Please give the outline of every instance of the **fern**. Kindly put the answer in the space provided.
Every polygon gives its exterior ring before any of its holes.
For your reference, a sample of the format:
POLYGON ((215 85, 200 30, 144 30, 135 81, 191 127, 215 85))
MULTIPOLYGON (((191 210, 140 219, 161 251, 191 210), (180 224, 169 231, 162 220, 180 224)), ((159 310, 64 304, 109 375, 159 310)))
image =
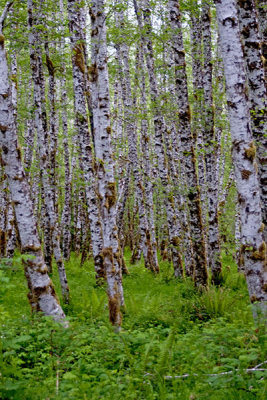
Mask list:
POLYGON ((157 372, 161 375, 165 372, 168 366, 168 363, 175 339, 176 329, 172 328, 167 338, 161 347, 157 369, 157 372))

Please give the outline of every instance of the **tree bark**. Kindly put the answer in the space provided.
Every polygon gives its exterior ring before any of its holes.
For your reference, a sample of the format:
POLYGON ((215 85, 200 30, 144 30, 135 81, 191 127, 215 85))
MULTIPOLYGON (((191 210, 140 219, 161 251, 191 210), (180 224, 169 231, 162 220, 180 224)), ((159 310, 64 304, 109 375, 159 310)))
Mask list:
POLYGON ((30 58, 34 88, 35 118, 35 122, 37 133, 38 150, 39 162, 41 173, 45 204, 45 214, 50 226, 54 256, 57 264, 63 299, 67 304, 69 301, 69 289, 63 260, 61 255, 59 230, 55 210, 53 192, 49 180, 49 161, 47 153, 47 122, 45 106, 44 79, 42 65, 42 57, 40 45, 40 40, 36 25, 39 19, 38 11, 35 7, 33 0, 28 0, 28 14, 29 30, 30 58))
POLYGON ((105 273, 103 265, 103 252, 102 222, 99 213, 99 200, 97 191, 96 174, 94 167, 95 162, 93 158, 91 142, 86 106, 86 101, 87 71, 85 48, 86 43, 85 38, 85 33, 82 28, 84 18, 81 14, 85 13, 85 9, 81 5, 81 0, 68 0, 69 29, 71 34, 72 64, 73 83, 74 91, 74 101, 75 115, 80 151, 80 156, 79 160, 85 182, 85 190, 88 208, 91 236, 96 277, 97 282, 100 283, 105 277, 105 273))
POLYGON ((237 11, 235 1, 233 0, 215 0, 219 33, 219 38, 224 67, 226 83, 226 90, 233 147, 232 152, 238 196, 240 207, 241 229, 241 252, 242 262, 245 267, 246 278, 251 302, 253 303, 257 302, 254 308, 254 316, 256 319, 256 312, 259 308, 265 314, 267 310, 267 293, 266 289, 267 285, 265 268, 266 260, 266 245, 263 238, 260 199, 260 188, 257 173, 257 166, 255 162, 255 153, 251 154, 251 150, 253 142, 249 109, 247 96, 246 81, 246 75, 244 67, 244 60, 241 46, 237 11))
POLYGON ((91 1, 90 14, 92 27, 91 34, 92 68, 91 74, 92 88, 92 98, 94 129, 93 133, 95 146, 95 153, 96 159, 95 166, 98 179, 98 189, 100 204, 101 217, 103 225, 103 241, 104 245, 103 250, 104 265, 107 278, 110 322, 119 328, 121 324, 121 314, 120 309, 124 304, 121 270, 121 257, 116 224, 116 186, 114 178, 114 164, 112 156, 111 145, 110 111, 109 92, 109 79, 107 65, 106 21, 106 17, 104 7, 105 4, 103 0, 91 1))
POLYGON ((58 321, 63 321, 65 316, 55 293, 54 287, 48 275, 46 266, 43 257, 33 213, 33 209, 30 194, 30 190, 22 164, 21 153, 18 143, 11 100, 11 91, 8 76, 8 69, 4 44, 5 39, 0 29, 0 69, 1 73, 0 90, 0 133, 1 155, 7 177, 11 195, 15 210, 18 228, 21 241, 22 251, 25 255, 24 262, 26 276, 30 292, 28 295, 31 305, 33 311, 42 311, 46 316, 51 316, 58 321))
POLYGON ((220 284, 222 268, 220 252, 220 243, 216 196, 217 191, 216 172, 216 151, 217 149, 215 139, 214 107, 213 100, 212 77, 212 54, 211 31, 211 14, 209 2, 204 0, 202 11, 202 25, 203 47, 203 55, 204 63, 203 68, 204 112, 204 130, 206 177, 207 188, 208 206, 208 264, 212 274, 212 282, 215 284, 220 284))
MULTIPOLYGON (((254 0, 247 0, 243 1, 239 0, 237 3, 238 7, 239 21, 245 61, 246 65, 248 81, 250 106, 253 136, 256 144, 257 149, 256 160, 257 158, 259 180, 261 192, 262 215, 262 219, 265 226, 264 231, 265 243, 267 240, 267 149, 267 83, 265 80, 260 41, 256 11, 254 0)), ((254 148, 251 146, 251 152, 254 153, 254 148)))
POLYGON ((191 128, 191 115, 188 97, 187 79, 186 68, 185 55, 183 43, 181 18, 178 0, 169 0, 168 3, 169 10, 170 24, 172 31, 172 39, 171 44, 173 49, 174 55, 176 78, 176 84, 179 119, 179 133, 184 166, 187 183, 187 198, 189 210, 189 223, 192 239, 195 274, 195 279, 196 285, 207 285, 208 276, 206 255, 204 237, 204 231, 202 221, 202 215, 200 199, 200 189, 198 183, 196 164, 196 160, 194 144, 191 128))
POLYGON ((150 14, 151 14, 149 1, 146 0, 142 2, 142 9, 144 24, 142 21, 136 0, 134 0, 135 11, 137 18, 142 39, 144 46, 146 63, 149 79, 150 89, 150 93, 152 104, 153 121, 155 134, 154 141, 154 148, 157 159, 157 165, 163 193, 167 216, 169 236, 171 247, 173 265, 176 276, 181 276, 183 271, 182 260, 180 252, 180 240, 176 222, 175 207, 172 190, 170 188, 170 181, 168 178, 168 162, 165 154, 164 139, 168 134, 165 122, 159 102, 159 91, 156 77, 154 61, 154 52, 151 37, 152 28, 150 14))

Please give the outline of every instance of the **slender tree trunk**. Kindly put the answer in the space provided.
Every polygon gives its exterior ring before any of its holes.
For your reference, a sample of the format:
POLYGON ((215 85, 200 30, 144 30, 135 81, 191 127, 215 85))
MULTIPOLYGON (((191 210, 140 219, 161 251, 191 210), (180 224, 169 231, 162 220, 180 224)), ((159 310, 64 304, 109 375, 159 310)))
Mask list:
POLYGON ((203 4, 202 15, 203 52, 204 57, 203 74, 204 102, 204 110, 205 122, 204 126, 205 132, 205 158, 208 205, 208 264, 212 274, 212 282, 218 285, 221 281, 221 274, 222 268, 220 256, 220 243, 216 196, 217 189, 216 174, 216 152, 217 148, 215 142, 214 110, 212 82, 212 54, 211 31, 211 15, 209 2, 204 0, 203 4))
MULTIPOLYGON (((149 230, 145 206, 145 191, 141 174, 140 172, 137 148, 137 142, 136 125, 134 115, 135 111, 133 101, 133 96, 131 88, 130 68, 128 55, 129 53, 129 47, 122 41, 117 46, 119 64, 121 73, 122 92, 124 107, 125 128, 127 133, 128 141, 129 153, 128 155, 133 175, 138 206, 141 248, 144 258, 145 266, 155 272, 156 270, 156 266, 153 261, 152 254, 151 234, 149 230)), ((118 12, 116 16, 117 18, 117 24, 122 30, 124 22, 124 17, 123 12, 118 12)))
POLYGON ((48 172, 49 170, 49 162, 47 154, 47 122, 45 108, 44 85, 44 79, 42 67, 42 59, 39 35, 35 25, 38 23, 38 11, 36 10, 32 0, 28 0, 28 12, 29 30, 30 57, 34 87, 35 120, 37 135, 40 170, 41 170, 42 184, 44 192, 46 218, 50 226, 52 239, 53 251, 57 265, 64 302, 69 303, 69 291, 64 263, 61 255, 60 244, 60 238, 58 224, 55 211, 53 192, 50 185, 48 172))
POLYGON ((86 184, 85 187, 89 218, 90 222, 90 227, 96 277, 97 282, 100 283, 105 277, 105 273, 103 265, 103 248, 102 225, 101 218, 99 214, 99 201, 96 186, 96 172, 93 166, 94 163, 87 116, 85 90, 87 83, 87 70, 85 50, 85 34, 82 30, 83 13, 85 13, 85 9, 81 5, 79 0, 68 0, 69 29, 71 34, 72 62, 72 68, 74 92, 74 103, 76 123, 78 133, 78 137, 80 149, 80 164, 86 184))
POLYGON ((267 0, 256 0, 256 2, 258 13, 259 25, 261 36, 261 48, 264 59, 265 80, 267 84, 267 61, 266 63, 267 57, 267 0))
POLYGON ((1 157, 1 153, 0 156, 0 259, 6 257, 7 237, 6 231, 7 209, 7 181, 4 169, 4 164, 1 157))
POLYGON ((170 190, 170 182, 168 178, 168 168, 164 145, 164 139, 168 134, 167 129, 159 102, 159 91, 156 76, 154 62, 154 54, 152 42, 150 37, 152 30, 150 14, 150 8, 149 1, 145 0, 142 4, 142 9, 144 21, 144 25, 140 17, 140 14, 136 0, 134 1, 135 10, 141 34, 141 38, 144 44, 146 64, 149 77, 150 93, 153 106, 153 119, 155 134, 154 143, 154 147, 157 159, 157 165, 162 188, 167 215, 169 235, 171 247, 173 265, 176 276, 181 276, 183 271, 182 260, 180 252, 180 239, 178 236, 179 232, 177 228, 175 211, 174 207, 175 207, 172 190, 170 190), (147 33, 144 34, 144 28, 147 33))
POLYGON ((176 70, 176 83, 177 97, 179 112, 179 132, 181 144, 181 150, 183 153, 183 159, 187 184, 187 198, 189 210, 189 218, 190 230, 192 238, 195 273, 195 281, 197 285, 207 285, 208 276, 204 237, 204 231, 202 221, 202 216, 200 200, 200 191, 197 178, 196 163, 194 144, 191 128, 191 113, 188 98, 188 94, 185 56, 183 43, 181 19, 179 7, 179 2, 176 0, 169 0, 168 3, 170 19, 170 24, 172 31, 172 45, 174 54, 174 58, 176 70))
POLYGON ((147 105, 146 92, 146 87, 144 69, 144 56, 143 49, 141 46, 141 49, 138 53, 138 73, 140 74, 141 84, 140 83, 141 98, 140 103, 142 116, 144 116, 141 121, 141 147, 144 159, 144 180, 146 205, 146 209, 148 220, 149 228, 151 235, 152 252, 153 264, 156 271, 159 272, 159 267, 157 255, 157 246, 155 230, 154 212, 153 191, 153 184, 151 168, 150 161, 150 140, 148 130, 148 122, 145 117, 148 113, 147 105))
POLYGON ((0 135, 1 155, 7 177, 11 195, 15 210, 18 228, 21 240, 22 252, 30 257, 24 259, 25 273, 27 279, 30 292, 28 295, 31 305, 33 311, 42 311, 45 315, 52 316, 55 320, 62 321, 65 317, 64 313, 59 303, 52 283, 48 275, 46 265, 45 265, 35 223, 32 204, 30 196, 30 190, 22 164, 21 153, 19 149, 12 106, 11 91, 8 79, 8 69, 4 44, 5 39, 0 29, 0 69, 1 73, 0 90, 0 135))
POLYGON ((90 14, 92 27, 91 34, 92 64, 92 95, 94 130, 93 134, 94 138, 96 162, 96 170, 98 178, 98 188, 100 203, 101 216, 103 223, 103 255, 108 287, 109 311, 110 319, 111 323, 118 327, 121 325, 121 314, 120 309, 124 304, 121 270, 121 259, 120 248, 117 234, 116 217, 116 186, 114 178, 114 164, 112 156, 111 145, 110 111, 109 94, 109 81, 107 64, 106 23, 106 18, 103 0, 91 1, 90 14))
POLYGON ((56 173, 57 167, 56 154, 57 156, 58 128, 58 119, 56 113, 56 88, 55 67, 50 57, 49 46, 47 41, 45 42, 46 64, 48 71, 49 76, 48 83, 48 98, 50 111, 49 120, 49 129, 48 133, 49 143, 49 148, 48 152, 49 160, 50 172, 49 170, 51 188, 52 190, 53 200, 55 213, 57 214, 57 196, 58 198, 57 189, 57 177, 56 173))
POLYGON ((192 126, 192 133, 197 145, 198 173, 202 210, 203 222, 205 233, 205 241, 206 243, 207 217, 207 190, 204 153, 205 152, 204 137, 205 131, 203 113, 204 106, 203 85, 203 69, 202 34, 202 27, 200 13, 198 9, 196 10, 192 10, 191 15, 191 27, 190 31, 191 35, 192 76, 193 80, 193 92, 194 96, 192 126))
MULTIPOLYGON (((63 135, 64 160, 65 172, 65 180, 64 193, 65 193, 63 210, 61 219, 63 228, 63 242, 62 246, 64 259, 69 260, 70 256, 71 239, 71 235, 70 231, 71 227, 71 184, 70 161, 70 156, 68 138, 68 130, 67 105, 66 71, 66 67, 64 59, 65 55, 65 39, 63 35, 64 31, 61 28, 62 38, 62 43, 60 47, 60 52, 62 56, 62 75, 60 78, 60 83, 61 109, 61 119, 63 135)), ((64 20, 64 4, 63 0, 60 0, 60 19, 63 26, 64 20)))
POLYGON ((267 286, 265 269, 266 257, 266 245, 263 237, 260 198, 260 188, 256 169, 255 154, 251 155, 250 150, 253 144, 250 116, 246 91, 246 76, 240 39, 238 19, 235 0, 215 0, 221 50, 224 66, 228 106, 233 147, 232 151, 236 182, 240 207, 241 229, 241 250, 242 262, 245 267, 246 278, 251 302, 258 302, 254 309, 254 317, 256 317, 256 310, 260 308, 265 315, 267 310, 266 303, 267 299, 266 284, 267 286))
MULTIPOLYGON (((244 56, 246 64, 249 90, 249 98, 251 107, 251 116, 253 136, 256 143, 257 151, 257 161, 259 169, 258 172, 261 191, 262 217, 265 226, 264 231, 265 243, 267 240, 267 82, 265 82, 264 72, 258 25, 254 0, 250 0, 242 1, 240 0, 237 2, 238 6, 239 22, 243 44, 244 56)), ((254 157, 255 148, 251 143, 250 156, 254 157)))

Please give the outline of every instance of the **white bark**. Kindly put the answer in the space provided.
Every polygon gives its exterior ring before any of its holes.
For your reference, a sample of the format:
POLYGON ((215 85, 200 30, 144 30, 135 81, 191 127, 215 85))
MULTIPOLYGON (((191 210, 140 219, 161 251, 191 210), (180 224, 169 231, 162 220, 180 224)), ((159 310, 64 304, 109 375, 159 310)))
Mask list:
POLYGON ((177 227, 175 211, 175 205, 168 175, 168 162, 165 153, 164 138, 165 140, 168 134, 167 129, 159 101, 160 94, 156 77, 154 61, 154 54, 153 45, 151 39, 151 31, 152 33, 150 2, 147 0, 142 1, 142 11, 144 22, 142 21, 136 0, 134 0, 135 11, 137 18, 142 39, 144 46, 145 59, 149 78, 150 90, 150 94, 153 106, 152 110, 155 135, 154 140, 154 147, 157 159, 158 174, 161 182, 164 199, 164 204, 166 208, 167 217, 170 242, 171 246, 173 266, 176 276, 182 276, 182 261, 180 253, 180 238, 178 237, 179 231, 177 227), (145 29, 145 34, 143 33, 145 29))
MULTIPOLYGON (((61 37, 62 42, 60 46, 60 51, 62 58, 62 75, 60 78, 60 85, 61 107, 61 114, 63 137, 64 156, 65 176, 64 194, 65 194, 64 200, 64 204, 61 219, 61 224, 63 227, 63 256, 67 261, 70 257, 71 235, 70 228, 71 230, 71 183, 70 160, 70 155, 68 139, 68 132, 67 103, 66 72, 66 67, 64 59, 65 55, 65 39, 63 36, 63 30, 61 27, 62 39, 61 37)), ((60 0, 60 19, 63 27, 64 19, 64 4, 63 0, 60 0)))
POLYGON ((214 110, 212 81, 212 52, 211 29, 211 14, 209 2, 204 0, 203 4, 202 15, 203 54, 204 63, 203 68, 203 74, 204 104, 204 131, 205 153, 206 177, 207 188, 208 208, 208 264, 212 274, 212 281, 216 284, 220 284, 222 268, 220 256, 220 243, 218 219, 217 208, 217 201, 216 162, 216 154, 217 148, 215 142, 214 110))
POLYGON ((85 33, 83 29, 83 25, 85 10, 81 5, 79 0, 69 0, 68 3, 69 28, 71 35, 72 63, 72 67, 74 94, 74 102, 75 114, 80 152, 79 156, 80 166, 82 170, 84 179, 86 183, 85 188, 90 225, 91 237, 96 275, 96 280, 100 283, 101 279, 106 275, 103 268, 103 256, 102 252, 103 248, 102 223, 99 213, 99 204, 98 195, 96 187, 96 173, 94 170, 94 165, 90 135, 87 115, 85 89, 87 86, 87 70, 85 48, 85 33))
POLYGON ((21 158, 21 154, 19 149, 11 100, 11 91, 8 79, 8 69, 6 57, 6 53, 4 49, 4 37, 0 29, 0 72, 1 76, 0 85, 0 142, 2 154, 2 159, 7 177, 11 195, 15 210, 18 228, 21 240, 22 252, 30 256, 24 260, 25 270, 25 274, 27 279, 30 292, 28 296, 33 310, 41 311, 46 315, 52 316, 56 320, 63 320, 65 316, 63 311, 60 306, 52 283, 47 273, 47 268, 44 261, 38 236, 37 231, 36 223, 34 219, 32 203, 30 197, 30 191, 23 168, 21 158))
POLYGON ((38 150, 39 162, 41 173, 45 204, 45 211, 51 230, 53 250, 54 255, 57 265, 63 298, 65 302, 69 302, 69 291, 64 263, 61 255, 59 230, 58 223, 55 211, 53 191, 49 181, 49 161, 47 153, 47 123, 45 105, 44 80, 42 66, 42 57, 40 45, 40 39, 36 25, 38 22, 38 11, 35 7, 33 0, 28 0, 28 11, 29 33, 30 57, 34 88, 35 118, 35 123, 37 134, 38 150))
MULTIPOLYGON (((124 108, 125 128, 128 139, 128 146, 129 150, 128 155, 132 172, 134 178, 136 197, 138 205, 140 236, 141 247, 144 257, 145 266, 155 272, 158 266, 154 265, 152 254, 151 235, 148 227, 148 223, 145 205, 145 192, 141 172, 139 168, 139 162, 137 148, 137 136, 135 118, 135 110, 133 102, 133 95, 131 87, 131 82, 129 60, 128 53, 129 55, 129 49, 127 45, 121 41, 117 46, 118 58, 121 73, 122 93, 124 108)), ((122 11, 116 13, 117 24, 121 29, 123 34, 124 15, 122 11)))
POLYGON ((218 23, 221 52, 223 60, 226 83, 226 90, 229 114, 233 148, 232 152, 235 171, 235 176, 240 207, 241 229, 241 252, 242 260, 244 264, 250 299, 252 303, 256 302, 263 313, 267 313, 267 293, 266 289, 267 285, 265 266, 266 262, 266 245, 263 238, 260 199, 260 190, 257 172, 257 166, 251 154, 251 149, 253 146, 253 142, 249 109, 246 93, 246 76, 240 38, 237 12, 236 5, 234 0, 216 0, 217 19, 218 23))
POLYGON ((191 128, 191 115, 188 97, 187 76, 185 66, 186 66, 183 42, 181 18, 179 6, 179 1, 175 0, 169 0, 168 5, 170 24, 172 31, 171 45, 172 45, 176 70, 176 86, 178 107, 179 119, 179 133, 184 166, 187 185, 186 193, 189 210, 189 223, 193 247, 193 260, 195 271, 195 281, 197 285, 206 285, 208 277, 203 225, 200 198, 200 192, 197 175, 194 143, 191 128))
POLYGON ((238 7, 239 21, 243 45, 244 54, 247 70, 250 106, 251 112, 252 130, 257 149, 257 159, 259 180, 261 192, 262 214, 263 223, 265 224, 264 232, 265 242, 267 241, 267 82, 265 82, 262 53, 255 5, 254 0, 237 1, 238 7))
POLYGON ((144 179, 145 193, 146 209, 150 233, 151 233, 152 254, 154 266, 156 271, 159 271, 159 268, 157 254, 157 247, 155 229, 154 209, 153 194, 153 183, 151 167, 150 156, 151 141, 150 141, 148 129, 148 120, 144 117, 148 115, 146 92, 146 87, 144 69, 144 57, 143 50, 142 46, 138 54, 138 66, 141 82, 140 86, 141 96, 140 103, 142 116, 141 125, 141 147, 144 159, 144 179))
POLYGON ((259 25, 261 37, 261 48, 263 56, 265 60, 264 66, 265 72, 265 80, 267 85, 267 61, 266 63, 267 57, 267 0, 256 0, 256 4, 258 13, 259 25))
POLYGON ((96 170, 98 178, 98 188, 100 203, 100 208, 103 225, 103 240, 104 246, 103 250, 104 264, 107 278, 110 319, 113 324, 119 327, 121 324, 121 317, 120 308, 124 303, 121 272, 121 257, 118 239, 116 221, 116 186, 114 178, 114 162, 112 157, 111 144, 110 110, 109 93, 109 81, 107 64, 106 23, 106 18, 103 0, 91 1, 90 14, 92 27, 91 34, 92 64, 93 73, 92 78, 92 100, 94 127, 93 133, 95 146, 96 166, 96 170))

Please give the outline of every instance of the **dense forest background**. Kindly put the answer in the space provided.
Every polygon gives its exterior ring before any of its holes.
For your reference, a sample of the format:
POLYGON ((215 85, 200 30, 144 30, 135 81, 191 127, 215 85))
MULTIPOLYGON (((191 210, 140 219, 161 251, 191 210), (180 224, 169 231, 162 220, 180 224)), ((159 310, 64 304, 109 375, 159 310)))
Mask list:
POLYGON ((46 0, 4 1, 0 0, 0 300, 0 397, 4 399, 192 399, 266 399, 266 335, 267 293, 266 250, 267 141, 266 128, 267 0, 170 0, 54 1, 46 0))

